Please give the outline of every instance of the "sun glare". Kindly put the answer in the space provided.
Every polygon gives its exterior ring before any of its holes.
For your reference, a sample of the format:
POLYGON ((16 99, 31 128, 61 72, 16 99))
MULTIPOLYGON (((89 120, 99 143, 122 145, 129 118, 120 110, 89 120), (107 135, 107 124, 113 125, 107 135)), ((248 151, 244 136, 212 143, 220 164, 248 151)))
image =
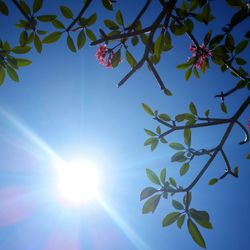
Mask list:
POLYGON ((56 188, 59 195, 59 198, 68 203, 73 204, 82 204, 88 200, 97 198, 98 192, 99 176, 95 164, 85 161, 81 161, 77 162, 64 163, 57 166, 57 184, 56 188))

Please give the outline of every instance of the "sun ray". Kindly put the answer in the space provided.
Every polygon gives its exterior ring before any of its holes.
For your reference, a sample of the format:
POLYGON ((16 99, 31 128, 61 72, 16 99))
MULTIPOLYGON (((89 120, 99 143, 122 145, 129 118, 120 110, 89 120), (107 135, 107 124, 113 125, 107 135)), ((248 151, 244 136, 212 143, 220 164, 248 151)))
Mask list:
POLYGON ((63 161, 59 155, 55 153, 55 151, 43 140, 33 131, 28 126, 21 122, 13 115, 9 112, 1 107, 0 108, 0 114, 7 119, 7 120, 10 124, 14 125, 16 129, 20 132, 31 142, 41 150, 47 154, 53 161, 53 162, 57 161, 58 162, 63 162, 63 161))
POLYGON ((121 216, 113 209, 102 199, 99 197, 97 201, 99 202, 99 203, 110 216, 116 223, 119 227, 124 233, 127 237, 133 244, 137 249, 144 250, 151 250, 151 249, 141 238, 137 233, 121 216))

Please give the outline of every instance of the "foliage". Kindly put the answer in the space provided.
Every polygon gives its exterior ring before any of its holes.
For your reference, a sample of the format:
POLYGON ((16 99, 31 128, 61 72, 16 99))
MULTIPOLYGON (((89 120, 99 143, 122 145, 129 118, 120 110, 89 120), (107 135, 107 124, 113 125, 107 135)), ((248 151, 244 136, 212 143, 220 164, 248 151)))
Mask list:
MULTIPOLYGON (((249 21, 250 9, 250 4, 243 0, 232 1, 226 0, 229 8, 233 7, 235 12, 219 34, 214 34, 209 27, 211 21, 216 20, 211 7, 210 1, 202 0, 157 0, 160 9, 155 18, 148 26, 143 25, 142 20, 153 1, 147 0, 140 10, 132 23, 128 23, 122 10, 116 10, 116 0, 104 0, 100 1, 103 7, 108 11, 114 11, 113 19, 107 19, 103 20, 104 27, 99 29, 98 35, 95 26, 98 16, 97 12, 86 14, 93 1, 85 0, 83 6, 76 15, 68 6, 61 6, 56 14, 49 13, 43 14, 43 0, 34 0, 30 6, 24 1, 13 0, 9 1, 0 0, 0 15, 8 16, 14 6, 19 10, 21 17, 16 27, 19 31, 19 44, 12 46, 8 41, 0 40, 0 84, 4 83, 7 75, 14 81, 19 81, 18 71, 20 67, 31 65, 30 59, 23 58, 23 54, 27 54, 34 48, 38 53, 42 53, 44 45, 54 43, 63 38, 65 39, 68 49, 74 53, 83 48, 89 42, 92 46, 99 45, 96 56, 99 62, 105 66, 114 68, 118 67, 124 57, 131 69, 121 80, 118 84, 119 88, 139 69, 146 63, 149 70, 154 76, 160 88, 166 96, 172 96, 172 91, 166 87, 156 67, 162 60, 162 56, 174 48, 173 37, 185 36, 192 41, 189 49, 192 53, 191 57, 182 61, 176 66, 177 70, 185 70, 184 76, 187 81, 193 76, 199 79, 205 74, 211 63, 217 64, 223 74, 229 71, 235 81, 235 86, 227 91, 214 96, 220 99, 220 108, 226 115, 229 111, 225 100, 238 91, 250 91, 249 74, 246 69, 247 60, 244 54, 249 44, 250 33, 247 29, 241 37, 235 37, 233 32, 236 27, 249 21), (202 41, 198 41, 193 32, 195 26, 204 24, 207 31, 204 35, 202 41), (135 57, 133 52, 138 48, 143 48, 143 53, 140 59, 135 57), (41 28, 48 25, 48 29, 41 28), (109 46, 114 43, 113 47, 109 46)), ((154 186, 143 188, 139 199, 145 200, 142 211, 145 214, 154 212, 158 206, 161 199, 171 200, 171 204, 175 210, 166 215, 162 222, 163 228, 175 224, 181 229, 185 222, 188 230, 195 243, 206 249, 206 244, 199 228, 213 229, 208 212, 191 208, 192 200, 192 190, 217 156, 221 154, 226 166, 225 171, 221 176, 209 180, 208 185, 213 185, 227 176, 238 177, 239 171, 238 167, 232 168, 224 148, 225 143, 229 137, 234 126, 238 126, 246 137, 239 144, 246 144, 249 140, 249 132, 239 119, 250 103, 250 96, 239 105, 233 116, 226 118, 211 117, 209 109, 205 110, 203 115, 192 101, 185 112, 172 117, 165 113, 160 113, 143 102, 142 106, 145 112, 159 124, 155 130, 144 129, 148 137, 144 143, 145 146, 149 146, 152 151, 156 149, 159 143, 168 144, 166 136, 177 131, 183 131, 183 142, 171 142, 167 145, 174 151, 170 161, 180 164, 180 176, 186 175, 190 170, 192 162, 195 158, 206 156, 208 160, 193 181, 185 188, 178 184, 174 178, 167 175, 166 169, 162 169, 158 176, 153 170, 147 169, 145 173, 154 186), (192 142, 192 131, 197 128, 204 128, 219 125, 227 125, 226 129, 220 140, 214 148, 207 149, 196 149, 192 142), (176 195, 183 195, 182 201, 176 199, 176 195)), ((245 157, 250 160, 250 153, 245 157)))

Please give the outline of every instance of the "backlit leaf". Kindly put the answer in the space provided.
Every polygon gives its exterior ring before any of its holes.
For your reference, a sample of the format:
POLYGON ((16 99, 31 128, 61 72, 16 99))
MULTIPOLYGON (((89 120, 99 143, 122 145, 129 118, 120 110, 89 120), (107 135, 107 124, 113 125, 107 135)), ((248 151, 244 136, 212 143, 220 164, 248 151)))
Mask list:
POLYGON ((153 213, 157 207, 160 200, 161 196, 159 193, 158 195, 156 195, 150 198, 144 203, 142 211, 143 213, 144 214, 152 212, 153 213))
POLYGON ((151 182, 155 184, 160 185, 160 181, 158 177, 152 170, 148 169, 146 169, 146 172, 147 176, 151 182))

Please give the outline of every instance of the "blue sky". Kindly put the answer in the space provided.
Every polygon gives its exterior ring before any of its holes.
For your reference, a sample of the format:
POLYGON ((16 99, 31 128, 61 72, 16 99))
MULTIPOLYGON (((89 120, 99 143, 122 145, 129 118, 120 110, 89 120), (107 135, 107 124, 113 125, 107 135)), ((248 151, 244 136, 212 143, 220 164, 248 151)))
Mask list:
MULTIPOLYGON (((125 61, 116 69, 107 69, 98 64, 95 58, 96 47, 86 46, 75 55, 66 48, 66 38, 62 37, 59 42, 48 46, 44 45, 43 53, 39 55, 33 50, 27 57, 33 61, 32 65, 19 71, 20 83, 16 84, 8 78, 0 90, 0 198, 0 250, 42 250, 61 249, 65 250, 148 249, 156 250, 171 249, 175 250, 192 249, 199 249, 188 234, 186 226, 180 231, 174 224, 168 228, 161 228, 161 222, 165 215, 174 210, 170 201, 161 201, 154 215, 142 215, 141 210, 143 204, 139 201, 139 194, 144 187, 152 185, 146 178, 145 169, 150 168, 158 173, 163 167, 167 167, 167 176, 174 176, 179 184, 188 185, 202 166, 203 160, 196 160, 188 174, 180 179, 179 172, 179 165, 170 162, 170 157, 175 152, 166 145, 160 145, 153 153, 142 145, 146 138, 143 128, 154 129, 157 125, 141 108, 142 101, 158 111, 172 115, 188 111, 189 101, 193 101, 202 113, 209 107, 213 116, 228 117, 219 110, 220 102, 212 97, 222 90, 230 89, 236 83, 229 73, 221 74, 217 66, 213 65, 200 80, 191 78, 187 83, 184 79, 184 72, 176 70, 175 66, 185 61, 190 54, 188 50, 190 43, 187 37, 173 38, 175 49, 162 57, 162 61, 157 67, 167 87, 174 93, 174 97, 166 97, 159 89, 154 78, 145 66, 139 71, 122 87, 118 89, 116 83, 128 72, 129 68, 125 61), (53 166, 55 160, 52 154, 56 154, 64 159, 89 158, 98 162, 102 178, 102 204, 92 201, 79 208, 70 208, 63 206, 55 199, 53 188, 55 177, 53 166)), ((234 128, 231 139, 227 143, 225 149, 233 166, 240 166, 240 179, 235 179, 230 176, 214 186, 207 186, 208 180, 221 175, 226 167, 219 156, 193 191, 193 207, 202 210, 207 210, 210 214, 213 227, 211 231, 201 229, 209 249, 247 249, 249 235, 249 186, 250 170, 245 157, 249 149, 249 144, 241 146, 237 144, 242 138, 242 133, 238 128, 234 128)), ((0 16, 1 39, 8 39, 14 46, 18 41, 18 32, 14 26, 20 15, 11 5, 11 16, 7 19, 0 16)), ((194 130, 194 144, 200 148, 209 145, 213 146, 221 137, 225 127, 194 130)), ((213 2, 214 14, 218 19, 211 24, 216 35, 232 14, 231 10, 224 10, 224 4, 213 2)), ((116 9, 124 9, 124 19, 130 23, 143 2, 137 0, 126 4, 118 3, 116 9)), ((249 94, 244 89, 227 99, 230 116, 249 94)), ((100 23, 103 18, 111 18, 114 14, 103 9, 96 2, 87 13, 98 12, 100 23)), ((51 5, 50 1, 44 1, 44 12, 58 13, 59 0, 51 5)), ((201 42, 207 30, 206 26, 200 25, 193 31, 201 42)), ((249 25, 249 21, 241 25, 235 32, 237 42, 249 25)), ((159 9, 155 3, 145 20, 146 25, 159 9)), ((180 132, 168 137, 169 142, 177 141, 182 143, 183 137, 180 132)), ((79 9, 82 1, 74 1, 72 8, 76 14, 79 9)), ((241 116, 241 122, 246 125, 249 114, 249 109, 241 116)), ((59 3, 70 6, 69 1, 64 0, 59 3)), ((140 48, 134 55, 140 56, 140 48)), ((174 198, 180 200, 182 196, 174 198)))

